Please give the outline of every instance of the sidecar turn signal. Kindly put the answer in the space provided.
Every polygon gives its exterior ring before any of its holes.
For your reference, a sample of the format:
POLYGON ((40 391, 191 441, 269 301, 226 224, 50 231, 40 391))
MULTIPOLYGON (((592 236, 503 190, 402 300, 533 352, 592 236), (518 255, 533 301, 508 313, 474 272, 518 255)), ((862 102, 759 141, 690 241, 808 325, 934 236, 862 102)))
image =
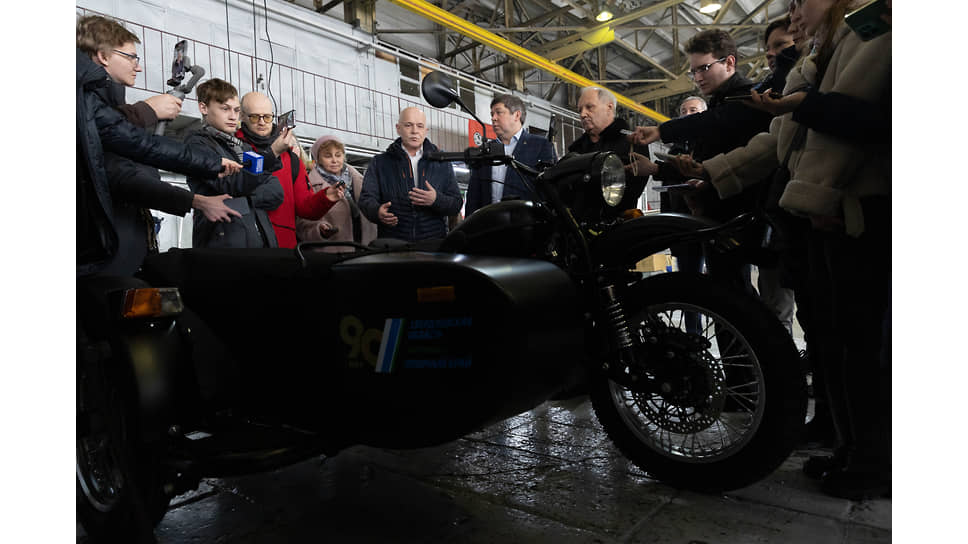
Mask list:
POLYGON ((644 216, 644 213, 640 209, 636 208, 632 208, 624 211, 621 215, 623 219, 629 220, 637 218, 644 216))
POLYGON ((127 318, 162 317, 180 314, 184 308, 178 288, 143 288, 125 290, 122 317, 127 318))

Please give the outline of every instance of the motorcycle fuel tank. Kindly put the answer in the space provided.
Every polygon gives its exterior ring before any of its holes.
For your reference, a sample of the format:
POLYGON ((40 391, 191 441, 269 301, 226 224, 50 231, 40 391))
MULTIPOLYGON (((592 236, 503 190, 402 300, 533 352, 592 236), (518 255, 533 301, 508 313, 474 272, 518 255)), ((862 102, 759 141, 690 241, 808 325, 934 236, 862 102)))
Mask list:
POLYGON ((469 252, 478 255, 505 255, 527 257, 542 257, 550 237, 554 231, 552 222, 547 209, 531 201, 523 200, 507 200, 488 205, 476 211, 468 217, 449 234, 440 248, 443 252, 469 252))

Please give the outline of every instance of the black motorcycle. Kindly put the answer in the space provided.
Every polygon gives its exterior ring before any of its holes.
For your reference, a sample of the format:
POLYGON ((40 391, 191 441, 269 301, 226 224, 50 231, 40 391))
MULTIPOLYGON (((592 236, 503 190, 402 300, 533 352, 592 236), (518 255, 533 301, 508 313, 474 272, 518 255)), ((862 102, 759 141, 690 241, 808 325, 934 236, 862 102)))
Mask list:
MULTIPOLYGON (((693 489, 718 490, 747 485, 771 471, 788 455, 804 419, 805 393, 792 342, 778 321, 758 302, 730 292, 706 278, 670 273, 644 279, 628 269, 639 259, 677 242, 706 240, 727 245, 738 225, 711 225, 686 216, 653 216, 610 224, 600 222, 600 209, 620 201, 625 173, 614 154, 570 156, 542 172, 532 171, 540 201, 504 201, 478 210, 439 244, 422 248, 355 246, 356 252, 337 254, 322 251, 331 242, 303 243, 296 249, 175 249, 147 258, 137 278, 87 277, 77 282, 77 368, 76 489, 78 518, 93 540, 127 541, 150 536, 174 496, 196 487, 202 478, 266 471, 358 444, 394 448, 416 448, 444 443, 532 408, 558 394, 587 384, 601 424, 626 455, 654 477, 693 489), (697 315, 701 329, 689 331, 682 323, 686 314, 697 315)), ((464 160, 498 160, 525 169, 483 146, 458 155, 464 160)))
MULTIPOLYGON (((555 165, 539 171, 504 155, 502 147, 486 143, 461 153, 439 153, 431 158, 480 165, 504 164, 532 180, 537 200, 507 200, 478 209, 450 233, 439 250, 466 254, 514 256, 543 259, 568 272, 581 296, 586 330, 586 381, 597 418, 619 449, 644 471, 665 482, 695 490, 720 491, 749 485, 776 469, 794 449, 805 418, 806 392, 795 343, 771 311, 757 299, 720 284, 706 276, 669 272, 648 277, 633 271, 637 262, 676 244, 705 244, 710 251, 758 251, 737 242, 757 238, 752 233, 762 232, 759 217, 742 216, 724 226, 692 215, 656 214, 625 220, 607 211, 621 202, 625 187, 624 166, 613 153, 567 154, 555 165)), ((423 97, 434 107, 446 107, 455 102, 471 115, 446 75, 433 71, 422 82, 423 97)))

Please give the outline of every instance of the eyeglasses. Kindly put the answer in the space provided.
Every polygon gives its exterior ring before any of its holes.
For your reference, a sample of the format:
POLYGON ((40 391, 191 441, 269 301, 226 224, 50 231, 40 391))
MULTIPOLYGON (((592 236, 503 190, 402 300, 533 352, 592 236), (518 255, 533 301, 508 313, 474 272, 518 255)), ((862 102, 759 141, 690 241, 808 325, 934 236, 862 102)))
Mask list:
POLYGON ((696 74, 704 73, 708 71, 714 64, 726 61, 728 56, 715 60, 714 62, 699 66, 697 68, 689 70, 687 73, 690 78, 694 78, 696 74))
POLYGON ((271 123, 275 115, 271 114, 248 114, 247 117, 251 123, 257 123, 260 119, 267 123, 271 123))
POLYGON ((140 57, 137 55, 128 53, 115 49, 113 51, 133 61, 135 65, 140 65, 140 57))

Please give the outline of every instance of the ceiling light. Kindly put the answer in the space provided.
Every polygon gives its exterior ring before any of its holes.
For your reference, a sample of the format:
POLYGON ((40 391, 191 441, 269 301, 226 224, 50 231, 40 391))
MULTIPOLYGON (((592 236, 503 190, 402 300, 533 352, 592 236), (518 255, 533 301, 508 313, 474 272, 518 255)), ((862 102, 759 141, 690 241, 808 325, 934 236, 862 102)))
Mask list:
POLYGON ((722 6, 720 2, 716 0, 700 0, 700 6, 699 10, 701 13, 708 14, 714 13, 720 10, 722 6))
POLYGON ((612 13, 605 7, 596 15, 595 19, 599 22, 606 22, 610 20, 614 17, 612 13))

